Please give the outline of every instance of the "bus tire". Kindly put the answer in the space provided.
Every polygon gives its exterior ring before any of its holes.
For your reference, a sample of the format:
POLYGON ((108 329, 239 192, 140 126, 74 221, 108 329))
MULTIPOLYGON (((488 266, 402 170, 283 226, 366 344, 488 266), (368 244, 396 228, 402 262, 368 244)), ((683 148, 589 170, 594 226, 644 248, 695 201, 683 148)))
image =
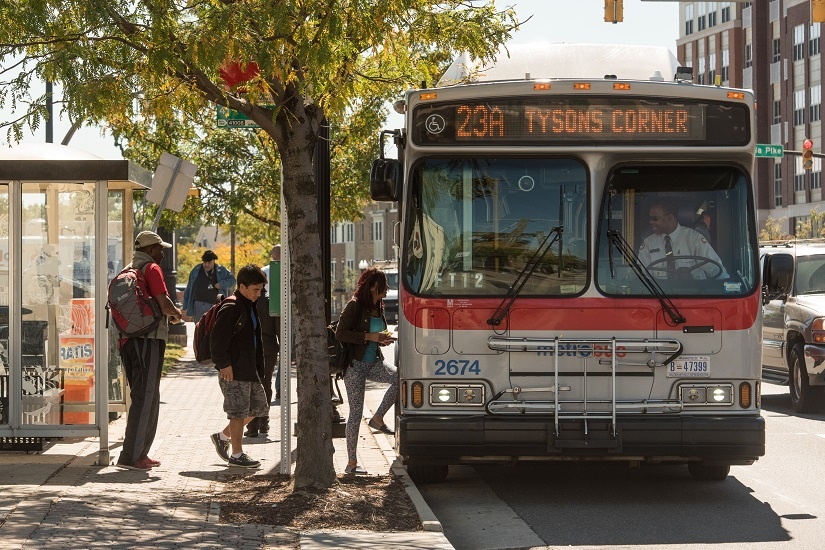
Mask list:
POLYGON ((419 484, 441 483, 447 478, 448 472, 448 466, 446 465, 418 464, 407 465, 407 471, 414 483, 419 484))
POLYGON ((804 359, 804 348, 802 344, 796 344, 791 351, 790 356, 789 388, 792 408, 798 413, 808 413, 817 412, 823 404, 823 388, 818 386, 810 386, 808 375, 804 359))
POLYGON ((730 465, 726 464, 709 464, 700 460, 699 462, 688 462, 688 469, 690 474, 693 479, 703 481, 721 481, 725 480, 729 473, 730 469, 730 465))

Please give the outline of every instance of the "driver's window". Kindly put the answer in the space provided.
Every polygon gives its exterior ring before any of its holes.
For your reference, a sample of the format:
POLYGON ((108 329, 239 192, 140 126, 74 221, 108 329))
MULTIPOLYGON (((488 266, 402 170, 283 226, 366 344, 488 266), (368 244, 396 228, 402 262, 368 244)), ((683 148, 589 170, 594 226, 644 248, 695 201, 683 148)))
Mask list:
POLYGON ((750 196, 746 178, 739 170, 731 167, 669 167, 642 166, 617 168, 610 175, 600 217, 597 280, 598 288, 607 294, 650 295, 644 280, 646 276, 655 280, 665 292, 674 295, 739 295, 751 292, 756 284, 755 256, 751 244, 754 225, 749 206, 750 196))

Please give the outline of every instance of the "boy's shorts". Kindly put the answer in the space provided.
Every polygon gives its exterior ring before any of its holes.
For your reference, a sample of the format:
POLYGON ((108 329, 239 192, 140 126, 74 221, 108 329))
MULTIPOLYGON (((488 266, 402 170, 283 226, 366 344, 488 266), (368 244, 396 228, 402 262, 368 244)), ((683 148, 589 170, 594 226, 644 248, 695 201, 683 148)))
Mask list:
POLYGON ((263 387, 260 382, 242 381, 227 381, 219 378, 220 387, 224 396, 224 403, 223 407, 228 419, 245 419, 249 417, 265 417, 269 415, 269 404, 263 387))

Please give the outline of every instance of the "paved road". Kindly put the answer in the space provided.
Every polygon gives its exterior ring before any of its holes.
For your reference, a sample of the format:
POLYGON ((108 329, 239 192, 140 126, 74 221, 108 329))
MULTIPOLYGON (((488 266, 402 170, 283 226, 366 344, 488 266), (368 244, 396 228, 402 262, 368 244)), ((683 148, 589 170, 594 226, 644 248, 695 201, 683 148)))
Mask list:
POLYGON ((765 384, 763 400, 764 415, 767 422, 767 455, 752 466, 733 467, 730 477, 722 483, 692 481, 685 466, 657 466, 634 469, 618 464, 544 463, 509 466, 453 467, 445 484, 420 487, 422 493, 443 524, 447 537, 458 550, 575 546, 579 548, 665 548, 669 550, 715 548, 819 550, 825 546, 825 413, 802 416, 791 411, 786 388, 765 384))

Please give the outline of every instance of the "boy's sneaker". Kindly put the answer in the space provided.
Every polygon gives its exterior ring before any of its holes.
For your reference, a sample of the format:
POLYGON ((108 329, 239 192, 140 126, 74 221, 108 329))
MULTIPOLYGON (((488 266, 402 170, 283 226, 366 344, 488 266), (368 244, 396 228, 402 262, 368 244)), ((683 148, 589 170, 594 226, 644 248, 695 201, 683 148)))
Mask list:
POLYGON ((220 437, 220 433, 213 433, 210 437, 216 451, 219 456, 223 461, 228 462, 230 458, 229 453, 229 441, 223 441, 220 437))
POLYGON ((146 471, 150 470, 153 466, 151 462, 146 458, 140 460, 133 464, 129 464, 118 462, 116 465, 121 468, 133 470, 146 471))
POLYGON ((236 458, 232 456, 229 457, 228 462, 230 466, 235 466, 247 468, 256 468, 260 467, 260 462, 249 457, 246 453, 242 453, 239 457, 236 458))

